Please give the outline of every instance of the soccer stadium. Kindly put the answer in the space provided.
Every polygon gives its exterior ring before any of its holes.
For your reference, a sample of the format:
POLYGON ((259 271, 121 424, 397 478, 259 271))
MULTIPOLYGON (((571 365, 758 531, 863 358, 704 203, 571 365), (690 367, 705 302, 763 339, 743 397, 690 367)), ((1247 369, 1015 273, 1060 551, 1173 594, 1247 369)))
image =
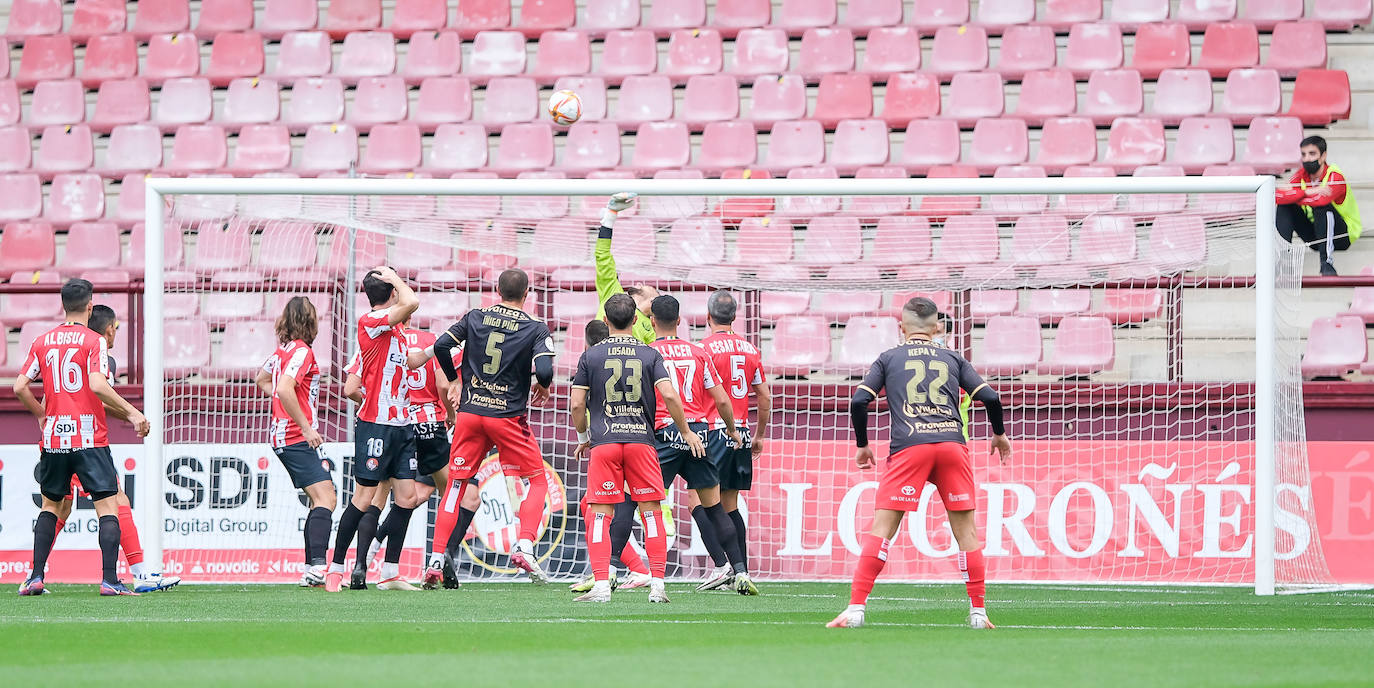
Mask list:
POLYGON ((0 0, 5 58, 0 64, 0 488, 0 666, 7 684, 310 685, 395 681, 398 660, 427 680, 603 685, 623 681, 785 686, 930 679, 948 685, 1367 686, 1374 635, 1374 357, 1374 250, 1363 243, 1361 205, 1374 208, 1374 5, 1356 0, 0 0))

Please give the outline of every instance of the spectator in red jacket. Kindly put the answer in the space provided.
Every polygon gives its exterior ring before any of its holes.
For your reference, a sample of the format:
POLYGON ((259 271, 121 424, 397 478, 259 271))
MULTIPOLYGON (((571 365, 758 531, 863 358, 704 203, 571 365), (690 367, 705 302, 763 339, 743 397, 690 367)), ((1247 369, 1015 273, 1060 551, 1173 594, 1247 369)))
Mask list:
POLYGON ((1294 234, 1319 254, 1321 276, 1337 276, 1332 253, 1348 249, 1361 233, 1360 215, 1352 192, 1348 192, 1346 180, 1339 168, 1326 162, 1327 142, 1320 136, 1311 136, 1302 140, 1300 146, 1302 168, 1295 173, 1287 186, 1276 189, 1276 229, 1285 241, 1291 241, 1294 234))

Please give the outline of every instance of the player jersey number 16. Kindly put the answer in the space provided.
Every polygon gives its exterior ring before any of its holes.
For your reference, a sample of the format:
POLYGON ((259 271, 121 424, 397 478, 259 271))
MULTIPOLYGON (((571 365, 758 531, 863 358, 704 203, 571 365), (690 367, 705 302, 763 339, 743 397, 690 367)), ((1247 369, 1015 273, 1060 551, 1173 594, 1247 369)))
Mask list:
POLYGON ((60 371, 59 368, 59 351, 55 349, 48 349, 45 357, 52 379, 61 386, 64 391, 70 393, 76 393, 82 389, 83 371, 82 366, 73 360, 79 350, 75 348, 67 348, 61 355, 60 371))
POLYGON ((641 399, 642 361, 636 359, 608 359, 605 363, 605 369, 609 371, 610 376, 605 383, 606 401, 610 403, 619 403, 623 401, 630 403, 638 403, 641 399), (626 378, 626 384, 628 388, 623 394, 617 389, 617 385, 623 373, 627 373, 626 378))
POLYGON ((912 376, 907 383, 906 396, 909 403, 922 404, 927 402, 927 394, 921 390, 921 384, 925 382, 929 373, 934 373, 934 378, 929 385, 929 402, 938 405, 947 405, 950 401, 943 389, 949 378, 950 372, 948 366, 944 361, 936 360, 929 361, 927 369, 927 362, 919 359, 906 361, 905 368, 913 371, 912 376))

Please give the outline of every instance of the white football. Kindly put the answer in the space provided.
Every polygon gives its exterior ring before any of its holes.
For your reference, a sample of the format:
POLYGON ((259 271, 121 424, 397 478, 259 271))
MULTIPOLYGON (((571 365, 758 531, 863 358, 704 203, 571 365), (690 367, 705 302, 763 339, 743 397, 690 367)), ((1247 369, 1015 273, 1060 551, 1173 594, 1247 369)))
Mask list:
POLYGON ((582 106, 580 98, 576 93, 570 90, 559 90, 552 94, 548 103, 548 112, 555 123, 566 126, 576 122, 580 119, 582 112, 582 106))

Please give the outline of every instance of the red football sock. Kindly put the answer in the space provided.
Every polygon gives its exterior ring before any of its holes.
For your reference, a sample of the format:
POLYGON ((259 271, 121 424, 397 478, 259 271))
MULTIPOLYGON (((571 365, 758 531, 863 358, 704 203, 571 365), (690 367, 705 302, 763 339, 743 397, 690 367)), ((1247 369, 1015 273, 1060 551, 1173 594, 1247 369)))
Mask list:
POLYGON ((611 546, 609 532, 610 515, 602 513, 591 513, 586 522, 587 531, 586 535, 589 559, 595 581, 605 581, 609 579, 609 572, 611 553, 611 546))
POLYGON ((139 537, 132 514, 131 507, 126 505, 120 505, 118 509, 118 520, 120 528, 120 547, 123 551, 128 565, 132 567, 143 562, 144 558, 139 537))
POLYGON ((55 537, 59 535, 62 531, 65 525, 66 521, 64 520, 59 520, 56 522, 55 533, 55 537))
POLYGON ((851 598, 850 604, 861 605, 866 604, 867 599, 873 588, 876 579, 884 567, 891 541, 872 534, 864 534, 862 552, 852 581, 851 598))
POLYGON ((662 513, 657 507, 651 510, 641 510, 645 535, 645 547, 649 563, 650 575, 654 578, 664 578, 666 571, 666 554, 667 550, 666 535, 660 521, 662 513))
POLYGON ((547 475, 541 470, 538 474, 526 477, 529 482, 528 489, 518 511, 519 533, 519 539, 532 541, 536 539, 538 532, 538 528, 542 521, 542 517, 548 491, 547 475))
POLYGON ((958 563, 960 571, 966 583, 966 588, 973 608, 985 608, 985 560, 983 551, 979 549, 974 551, 959 551, 958 556, 958 563))
POLYGON ((651 572, 635 549, 627 544, 620 556, 621 561, 632 573, 647 574, 651 572))
POLYGON ((458 521, 461 502, 468 481, 454 479, 448 483, 436 513, 434 532, 430 549, 431 553, 440 553, 444 552, 458 521))

